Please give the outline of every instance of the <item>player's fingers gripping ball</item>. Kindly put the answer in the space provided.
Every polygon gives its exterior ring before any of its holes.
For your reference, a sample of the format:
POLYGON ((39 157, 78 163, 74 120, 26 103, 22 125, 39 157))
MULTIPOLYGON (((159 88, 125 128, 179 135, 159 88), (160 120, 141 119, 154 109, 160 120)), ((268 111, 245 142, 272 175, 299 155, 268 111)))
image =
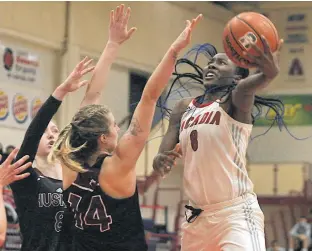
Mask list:
POLYGON ((266 17, 261 14, 253 12, 244 12, 232 18, 227 24, 224 30, 223 35, 223 44, 225 52, 230 59, 237 65, 244 68, 250 68, 255 67, 255 64, 248 55, 256 56, 260 56, 260 52, 265 53, 266 46, 265 42, 261 37, 263 36, 267 42, 272 53, 278 49, 279 43, 279 36, 277 31, 273 23, 266 17), (256 50, 252 44, 255 44, 260 50, 256 50))

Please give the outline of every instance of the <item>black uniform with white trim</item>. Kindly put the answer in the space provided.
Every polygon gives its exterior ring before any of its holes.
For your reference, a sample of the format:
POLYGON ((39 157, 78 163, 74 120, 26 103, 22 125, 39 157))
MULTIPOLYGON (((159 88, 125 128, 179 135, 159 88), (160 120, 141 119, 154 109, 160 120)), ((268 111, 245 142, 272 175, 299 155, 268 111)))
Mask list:
POLYGON ((84 173, 79 173, 77 178, 73 184, 63 192, 65 204, 72 210, 75 219, 72 228, 73 241, 71 250, 80 251, 147 251, 147 246, 145 240, 144 229, 139 204, 138 191, 131 197, 123 199, 116 199, 111 197, 103 192, 99 185, 98 178, 101 166, 105 157, 101 157, 93 167, 87 167, 88 171, 84 173))
MULTIPOLYGON (((70 232, 65 229, 63 225, 64 212, 66 212, 65 203, 63 202, 62 187, 62 181, 44 176, 37 168, 29 167, 26 171, 30 173, 29 177, 11 184, 12 189, 16 206, 16 211, 18 215, 22 237, 22 246, 21 251, 67 251, 71 242, 70 239, 70 232)), ((49 123, 61 104, 62 103, 51 95, 42 106, 31 123, 27 130, 22 144, 16 158, 17 160, 21 158, 25 155, 29 155, 29 161, 34 162, 40 140, 46 129, 49 123)))

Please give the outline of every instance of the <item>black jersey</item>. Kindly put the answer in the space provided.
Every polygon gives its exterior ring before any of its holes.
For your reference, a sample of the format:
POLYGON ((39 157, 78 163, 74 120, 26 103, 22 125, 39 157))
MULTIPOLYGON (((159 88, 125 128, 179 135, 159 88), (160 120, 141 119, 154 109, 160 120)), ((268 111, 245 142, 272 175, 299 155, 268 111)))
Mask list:
MULTIPOLYGON (((70 234, 66 233, 67 242, 63 241, 61 237, 62 229, 62 224, 63 214, 66 206, 62 199, 62 181, 43 176, 37 169, 31 167, 26 170, 31 176, 11 184, 19 220, 22 237, 22 246, 21 251, 54 251, 69 250, 68 244, 70 244, 70 234)), ((29 161, 34 161, 37 150, 40 140, 50 121, 60 105, 62 103, 51 96, 43 105, 31 123, 25 135, 22 145, 16 158, 17 160, 26 155, 30 156, 29 161)))
POLYGON ((103 192, 99 185, 98 177, 104 157, 101 157, 93 167, 88 167, 88 171, 84 173, 79 173, 77 178, 71 186, 63 192, 65 202, 72 211, 75 219, 72 227, 73 243, 73 251, 147 251, 147 246, 145 240, 144 229, 139 204, 138 191, 131 197, 123 199, 114 199, 103 192))

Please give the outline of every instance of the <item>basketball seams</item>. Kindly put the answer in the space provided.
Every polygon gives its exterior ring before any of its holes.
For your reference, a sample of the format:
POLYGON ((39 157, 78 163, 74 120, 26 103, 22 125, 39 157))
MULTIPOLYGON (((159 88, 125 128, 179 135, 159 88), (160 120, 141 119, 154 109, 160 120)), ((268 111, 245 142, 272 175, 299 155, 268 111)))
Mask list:
POLYGON ((242 51, 245 51, 245 49, 236 38, 233 33, 231 25, 232 23, 231 21, 228 26, 229 26, 229 31, 232 37, 235 42, 240 48, 242 51))
POLYGON ((242 22, 248 26, 251 30, 255 32, 255 33, 259 38, 261 42, 263 47, 262 50, 265 48, 265 45, 261 38, 261 36, 248 22, 242 18, 238 17, 240 16, 238 15, 235 17, 237 18, 242 22))
MULTIPOLYGON (((245 49, 237 39, 234 35, 233 30, 232 32, 232 28, 231 26, 232 22, 231 22, 227 25, 228 29, 228 33, 229 35, 236 44, 241 51, 245 51, 245 49)), ((246 60, 246 62, 250 62, 248 64, 252 63, 250 61, 250 60, 245 57, 244 57, 238 52, 237 52, 240 56, 246 60)), ((234 59, 231 60, 235 60, 235 62, 233 61, 235 64, 240 65, 240 62, 238 60, 234 59)), ((241 67, 243 67, 242 65, 241 67)))
POLYGON ((261 17, 263 21, 267 22, 272 29, 274 33, 276 41, 276 47, 274 51, 276 51, 278 49, 278 45, 279 39, 278 33, 273 23, 269 19, 262 15, 259 16, 261 17))

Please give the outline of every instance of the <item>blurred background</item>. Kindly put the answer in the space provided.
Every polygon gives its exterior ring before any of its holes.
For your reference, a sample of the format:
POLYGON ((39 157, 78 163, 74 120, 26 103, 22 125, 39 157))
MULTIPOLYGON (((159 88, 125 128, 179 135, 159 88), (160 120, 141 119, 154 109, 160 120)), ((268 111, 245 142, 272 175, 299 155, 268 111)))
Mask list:
MULTIPOLYGON (((139 28, 135 35, 122 46, 117 60, 112 67, 108 84, 101 101, 110 107, 124 132, 129 124, 135 105, 139 100, 147 79, 177 35, 184 29, 185 20, 195 17, 199 12, 205 16, 194 32, 191 46, 209 42, 222 52, 222 33, 227 22, 238 13, 245 11, 255 11, 266 15, 275 25, 281 38, 285 40, 281 57, 281 73, 262 95, 269 96, 277 96, 285 102, 285 120, 288 126, 281 130, 276 125, 266 134, 256 138, 250 142, 248 153, 248 170, 255 187, 261 207, 265 215, 265 228, 267 248, 274 239, 279 246, 287 248, 289 232, 301 216, 305 216, 308 221, 312 220, 310 212, 312 204, 312 139, 298 140, 312 135, 312 57, 311 42, 312 2, 178 2, 124 2, 133 9, 129 25, 139 28), (287 129, 291 132, 297 139, 287 133, 287 129)), ((44 101, 70 72, 81 58, 88 56, 97 60, 106 44, 110 10, 123 2, 0 2, 0 151, 5 155, 15 146, 19 146, 26 129, 34 115, 44 101)), ((179 250, 180 228, 184 215, 184 206, 187 202, 182 189, 183 166, 179 164, 166 179, 158 180, 156 176, 151 176, 153 158, 157 153, 161 138, 166 130, 167 122, 158 111, 155 116, 153 128, 148 142, 137 165, 138 182, 141 194, 141 205, 150 250, 179 250)), ((80 105, 85 89, 66 98, 55 119, 60 129, 68 123, 80 105)), ((270 126, 270 121, 261 118, 253 129, 253 136, 264 134, 270 126)), ((178 98, 196 94, 196 90, 190 93, 175 91, 167 105, 171 108, 178 98)), ((300 250, 300 241, 296 247, 300 250)))

